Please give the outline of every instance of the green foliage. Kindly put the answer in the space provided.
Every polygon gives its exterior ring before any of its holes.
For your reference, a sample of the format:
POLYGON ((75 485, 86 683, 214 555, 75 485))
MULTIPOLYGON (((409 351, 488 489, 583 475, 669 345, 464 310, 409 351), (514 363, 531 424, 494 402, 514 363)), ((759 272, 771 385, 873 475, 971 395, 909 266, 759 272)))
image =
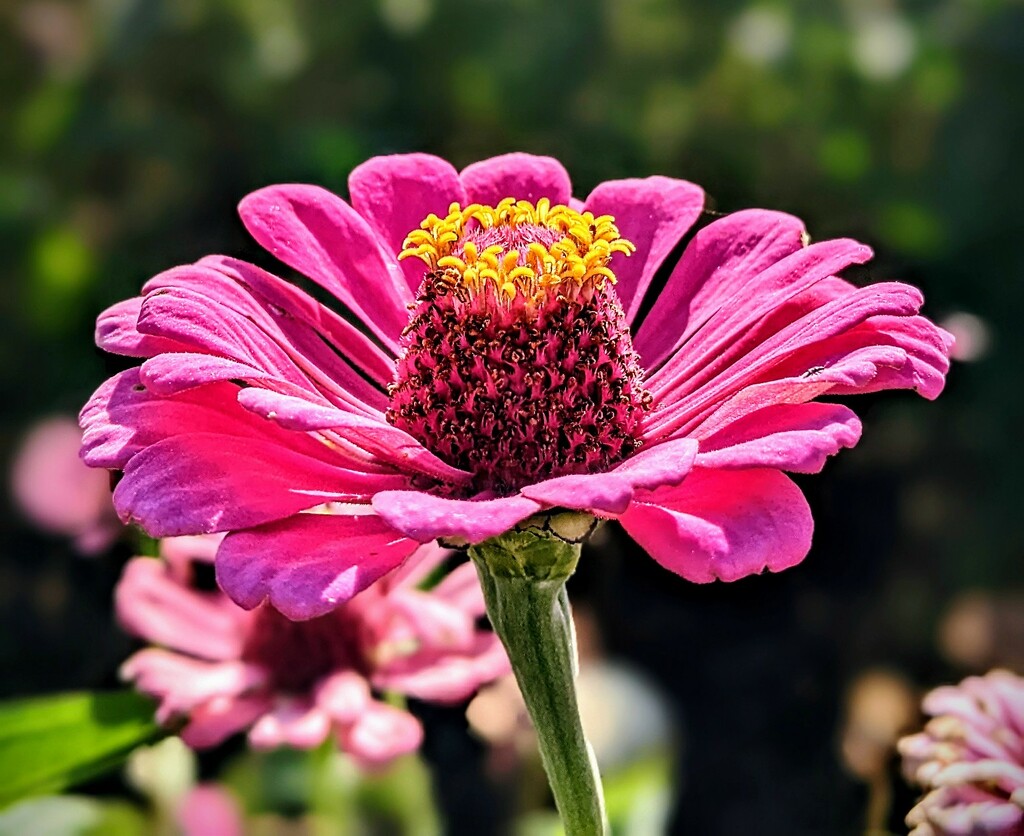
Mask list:
POLYGON ((332 742, 314 751, 279 749, 267 752, 251 752, 235 761, 225 772, 224 781, 250 814, 261 816, 309 817, 315 824, 315 832, 327 836, 374 832, 400 833, 404 836, 438 836, 441 830, 431 793, 430 776, 423 762, 416 756, 401 757, 383 770, 368 772, 360 768, 347 756, 337 751, 332 742))
POLYGON ((142 812, 131 804, 115 801, 100 801, 80 796, 49 796, 27 799, 0 812, 0 836, 23 836, 28 833, 34 836, 136 836, 147 831, 147 822, 142 812))
POLYGON ((0 806, 28 796, 60 790, 101 774, 119 765, 136 746, 153 740, 163 734, 153 720, 153 704, 132 692, 76 693, 9 701, 0 705, 0 806))

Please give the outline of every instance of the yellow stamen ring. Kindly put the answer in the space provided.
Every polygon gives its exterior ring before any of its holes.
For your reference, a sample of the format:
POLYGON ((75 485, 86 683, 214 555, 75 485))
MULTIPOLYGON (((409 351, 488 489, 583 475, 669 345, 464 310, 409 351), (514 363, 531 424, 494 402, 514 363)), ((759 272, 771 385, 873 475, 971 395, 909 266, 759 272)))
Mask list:
POLYGON ((607 281, 615 284, 616 278, 608 263, 614 254, 631 255, 636 246, 621 237, 612 217, 607 215, 595 217, 591 212, 579 212, 564 205, 553 205, 544 197, 535 204, 506 197, 495 206, 451 204, 446 218, 431 214, 405 239, 399 259, 418 257, 453 290, 463 289, 474 296, 489 287, 496 297, 513 300, 519 295, 532 299, 552 288, 564 287, 572 294, 587 285, 599 288, 607 281), (551 245, 533 241, 508 249, 499 244, 493 244, 481 250, 466 234, 503 227, 514 233, 520 227, 539 228, 557 236, 551 245))

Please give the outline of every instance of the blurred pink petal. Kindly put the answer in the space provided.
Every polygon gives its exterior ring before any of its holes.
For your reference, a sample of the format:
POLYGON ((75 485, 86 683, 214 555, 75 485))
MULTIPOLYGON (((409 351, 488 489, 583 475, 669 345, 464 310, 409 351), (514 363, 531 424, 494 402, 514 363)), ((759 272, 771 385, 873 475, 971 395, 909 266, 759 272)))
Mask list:
POLYGON ((245 826, 240 806, 233 796, 219 786, 208 784, 203 784, 192 788, 178 804, 175 818, 183 836, 243 836, 245 826))
POLYGON ((112 511, 109 480, 104 473, 91 469, 82 462, 78 452, 82 442, 82 434, 72 418, 54 417, 40 422, 33 427, 23 440, 13 462, 11 476, 12 495, 20 510, 37 526, 53 533, 74 538, 77 546, 85 554, 93 554, 106 548, 118 534, 120 528, 112 511))

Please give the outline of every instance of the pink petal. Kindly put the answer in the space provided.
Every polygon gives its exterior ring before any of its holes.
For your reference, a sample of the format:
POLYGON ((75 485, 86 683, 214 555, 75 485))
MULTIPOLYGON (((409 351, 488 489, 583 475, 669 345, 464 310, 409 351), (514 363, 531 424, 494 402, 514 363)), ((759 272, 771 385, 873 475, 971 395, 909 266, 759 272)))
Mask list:
POLYGON ((425 543, 440 538, 462 538, 471 543, 478 543, 511 529, 518 523, 541 510, 543 506, 539 503, 522 496, 483 500, 461 500, 449 499, 418 491, 389 490, 378 493, 373 498, 373 509, 394 528, 419 542, 425 543))
POLYGON ((114 505, 122 520, 136 522, 154 537, 216 532, 249 527, 277 520, 328 502, 366 501, 379 490, 405 485, 405 477, 364 473, 328 464, 267 440, 254 446, 248 439, 222 434, 197 432, 162 440, 137 453, 125 467, 124 476, 114 492, 114 505))
POLYGON ((528 201, 535 204, 540 198, 548 198, 552 204, 567 204, 571 197, 571 183, 568 174, 560 163, 553 158, 516 152, 473 163, 461 171, 461 179, 470 202, 493 206, 506 197, 528 201))
POLYGON ((188 346, 175 340, 140 333, 137 328, 139 314, 144 300, 139 296, 115 304, 101 313, 97 319, 95 334, 96 345, 102 349, 111 353, 134 357, 151 357, 166 351, 180 351, 187 350, 188 346))
POLYGON ((115 603, 118 620, 127 631, 150 642, 205 659, 216 661, 240 658, 244 641, 244 622, 238 609, 222 596, 215 593, 204 593, 188 588, 172 578, 168 564, 152 558, 137 558, 128 562, 115 591, 115 603))
POLYGON ((773 376, 799 375, 810 368, 819 368, 825 376, 836 381, 832 391, 836 395, 857 394, 895 388, 912 389, 928 399, 934 399, 941 393, 950 364, 949 355, 952 345, 952 336, 921 316, 900 316, 874 315, 848 331, 815 341, 787 355, 783 361, 773 367, 773 376))
MULTIPOLYGON (((394 358, 388 355, 360 330, 292 284, 247 262, 223 256, 208 256, 198 262, 195 267, 209 267, 222 273, 246 289, 266 312, 267 316, 287 343, 295 347, 297 356, 292 356, 298 362, 306 358, 318 367, 331 373, 340 385, 359 394, 349 368, 355 367, 380 386, 385 387, 394 377, 394 358)), ((145 286, 154 286, 156 278, 145 286)))
POLYGON ((156 719, 163 724, 173 718, 187 714, 205 702, 218 698, 233 698, 250 692, 265 684, 266 674, 261 668, 239 662, 208 662, 157 648, 147 648, 131 656, 123 665, 120 672, 123 679, 133 681, 138 690, 161 700, 156 719))
POLYGON ((266 249, 289 266, 312 279, 332 293, 353 311, 394 353, 398 352, 398 337, 408 320, 406 308, 412 297, 395 255, 384 251, 379 240, 365 220, 339 197, 319 187, 307 185, 278 185, 262 189, 247 196, 239 205, 239 212, 248 231, 266 249))
POLYGON ((741 469, 763 467, 803 473, 819 473, 829 456, 834 455, 842 448, 855 446, 860 437, 861 423, 855 414, 845 406, 821 403, 796 404, 781 404, 754 411, 729 424, 701 441, 701 449, 696 459, 697 467, 708 468, 741 469))
MULTIPOLYGON (((236 381, 252 385, 275 387, 283 391, 294 393, 321 403, 329 403, 313 389, 264 371, 253 365, 208 354, 188 353, 165 353, 148 360, 139 367, 141 381, 154 395, 169 396, 214 383, 236 381)), ((375 414, 367 410, 361 414, 375 414)))
POLYGON ((244 836, 244 822, 240 805, 229 792, 215 785, 199 785, 190 789, 178 804, 175 815, 175 821, 183 836, 244 836))
POLYGON ((353 723, 366 709, 372 699, 369 684, 363 676, 353 671, 342 671, 328 677, 316 687, 315 700, 320 709, 327 713, 335 722, 346 725, 353 723))
MULTIPOLYGON (((159 541, 159 554, 168 567, 171 578, 183 585, 191 584, 194 578, 194 564, 206 564, 212 566, 216 553, 223 539, 223 534, 211 534, 207 535, 188 535, 165 538, 159 541)), ((236 613, 241 611, 234 607, 236 613)))
POLYGON ((228 596, 245 609, 252 609, 266 601, 291 620, 304 620, 325 614, 348 600, 404 561, 415 548, 415 543, 402 537, 377 516, 338 516, 323 514, 301 514, 276 523, 230 533, 223 542, 215 563, 218 583, 228 596))
POLYGON ((328 449, 323 443, 304 434, 287 431, 242 408, 237 401, 239 386, 226 383, 215 383, 168 397, 157 396, 143 385, 138 367, 118 374, 104 382, 81 411, 79 421, 84 431, 82 438, 82 457, 89 466, 122 470, 129 460, 140 451, 164 439, 192 433, 217 433, 245 438, 255 445, 268 441, 329 463, 339 462, 339 451, 328 449))
POLYGON ((473 478, 471 474, 449 465, 438 458, 407 433, 387 423, 346 413, 332 407, 310 403, 303 399, 256 388, 249 388, 239 393, 238 400, 242 406, 291 430, 309 431, 333 429, 338 431, 346 438, 371 453, 379 460, 405 470, 425 474, 449 483, 462 484, 473 478))
POLYGON ((807 503, 799 489, 779 471, 769 470, 724 471, 695 469, 679 487, 662 489, 637 499, 621 519, 624 528, 659 563, 690 581, 701 583, 719 579, 730 581, 767 570, 778 571, 800 563, 810 548, 813 523, 807 503))
POLYGON ((331 719, 327 714, 307 700, 280 700, 276 706, 261 716, 249 731, 248 740, 255 749, 269 749, 285 746, 301 749, 311 749, 323 744, 331 730, 331 719))
POLYGON ((466 699, 483 685, 508 673, 511 669, 506 653, 499 639, 493 633, 478 633, 471 649, 461 654, 443 654, 422 659, 411 658, 408 665, 379 670, 374 673, 373 684, 381 690, 393 691, 421 700, 445 703, 455 703, 466 699))
POLYGON ((652 490, 662 486, 679 484, 691 469, 697 452, 697 442, 692 439, 677 439, 642 451, 606 473, 571 475, 554 478, 522 488, 521 494, 551 507, 563 507, 616 515, 623 513, 629 505, 637 489, 652 490))
POLYGON ((799 219, 782 213, 759 210, 746 210, 731 214, 701 229, 687 247, 650 312, 635 332, 634 345, 648 370, 655 368, 674 350, 688 341, 726 301, 743 292, 747 299, 757 297, 749 281, 768 267, 803 247, 804 225, 799 219))
POLYGON ((431 590, 432 594, 449 604, 475 616, 484 615, 485 607, 483 595, 474 565, 469 561, 456 567, 435 587, 431 590))
POLYGON ((367 624, 373 632, 371 655, 382 664, 391 659, 407 656, 409 646, 416 646, 421 651, 460 651, 472 645, 476 632, 474 618, 471 614, 453 606, 431 592, 405 588, 393 590, 388 594, 384 603, 374 602, 365 614, 367 624))
POLYGON ((270 701, 262 696, 226 698, 214 699, 192 711, 188 725, 182 730, 181 735, 184 742, 193 748, 200 749, 209 748, 218 745, 236 733, 246 729, 270 708, 270 701))
POLYGON ((616 257, 612 264, 617 280, 615 288, 630 323, 634 320, 653 277, 673 248, 683 237, 704 210, 704 191, 699 187, 685 181, 659 176, 645 178, 603 182, 587 197, 586 208, 596 216, 612 215, 622 236, 636 246, 636 252, 628 258, 616 257))
POLYGON ((162 354, 148 361, 145 369, 161 363, 164 376, 174 381, 185 381, 174 388, 179 390, 190 385, 200 385, 210 376, 204 371, 192 373, 192 367, 202 362, 202 355, 210 355, 206 367, 220 360, 254 370, 237 376, 256 380, 281 381, 282 386, 363 414, 378 414, 387 405, 384 393, 351 369, 345 374, 345 366, 318 336, 306 333, 300 347, 293 345, 268 312, 252 296, 216 270, 193 266, 178 269, 180 283, 196 281, 198 271, 205 283, 212 286, 208 295, 179 286, 153 290, 143 303, 138 322, 139 332, 175 340, 189 347, 188 354, 162 354), (312 356, 319 357, 331 371, 326 370, 313 362, 312 356), (306 355, 311 344, 318 347, 313 356, 306 355), (336 376, 343 378, 343 386, 336 376))
MULTIPOLYGON (((401 568, 390 574, 383 585, 388 591, 401 588, 417 588, 439 567, 454 553, 451 549, 443 548, 433 541, 419 546, 401 568)), ((452 577, 450 572, 445 579, 452 577)))
MULTIPOLYGON (((389 251, 396 255, 401 251, 404 240, 431 213, 444 218, 451 203, 467 204, 466 194, 456 170, 446 160, 427 154, 408 154, 374 157, 353 170, 348 180, 352 205, 369 223, 389 251)), ((426 266, 418 259, 406 259, 401 264, 412 293, 418 291, 426 266)))
POLYGON ((342 748, 354 757, 365 767, 372 768, 382 766, 395 758, 419 749, 424 734, 418 720, 407 712, 378 701, 373 701, 351 727, 342 731, 339 736, 342 748))
MULTIPOLYGON (((823 242, 804 248, 750 277, 741 297, 717 300, 723 307, 706 321, 700 330, 649 379, 651 392, 658 398, 666 397, 669 392, 680 394, 694 391, 702 384, 734 369, 741 360, 744 366, 755 352, 760 351, 780 334, 790 332, 795 327, 791 324, 777 333, 765 334, 756 328, 758 323, 801 292, 852 264, 866 261, 872 253, 868 248, 850 239, 823 242)), ((817 309, 823 310, 834 304, 843 304, 840 298, 817 309)), ((804 317, 817 315, 813 312, 804 317)))
POLYGON ((254 322, 208 296, 183 288, 166 288, 152 292, 144 301, 139 314, 138 326, 141 333, 178 341, 201 353, 231 360, 275 374, 297 385, 308 384, 306 376, 298 369, 276 341, 272 339, 254 322))
MULTIPOLYGON (((735 399, 750 399, 749 390, 762 385, 768 389, 784 381, 772 380, 794 355, 815 342, 824 343, 855 328, 875 316, 899 317, 914 315, 921 304, 921 295, 915 288, 897 283, 879 283, 850 293, 847 297, 834 300, 793 322, 755 347, 746 347, 746 353, 690 394, 681 395, 679 391, 663 391, 654 396, 664 402, 648 416, 644 429, 655 438, 690 431, 735 399)), ((786 378, 784 391, 806 390, 805 401, 829 391, 838 383, 855 388, 871 384, 885 365, 904 369, 908 361, 907 351, 899 345, 872 345, 839 358, 831 366, 806 368, 798 379, 786 378)), ((679 376, 672 385, 677 390, 693 389, 695 384, 709 375, 703 373, 698 377, 679 376)), ((770 405, 762 394, 759 398, 762 406, 770 405)), ((787 394, 786 402, 800 402, 787 394)), ((728 348, 727 353, 740 349, 728 348)))

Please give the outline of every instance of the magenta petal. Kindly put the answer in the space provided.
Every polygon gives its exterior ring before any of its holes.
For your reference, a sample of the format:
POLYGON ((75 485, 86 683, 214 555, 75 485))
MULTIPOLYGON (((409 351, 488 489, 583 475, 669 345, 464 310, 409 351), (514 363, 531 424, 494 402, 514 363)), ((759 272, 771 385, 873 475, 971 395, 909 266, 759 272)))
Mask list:
POLYGON ((895 388, 909 388, 932 400, 942 392, 949 367, 949 352, 952 345, 952 336, 921 316, 892 316, 876 314, 845 332, 828 336, 787 353, 783 361, 772 367, 773 376, 801 375, 811 368, 821 369, 816 375, 833 381, 834 387, 830 391, 838 395, 855 394, 895 388))
POLYGON ((174 352, 188 350, 188 346, 175 340, 140 333, 137 328, 140 311, 144 300, 139 296, 115 304, 101 313, 97 319, 95 334, 96 345, 107 352, 134 357, 151 357, 166 351, 174 352))
POLYGON ((416 549, 416 543, 403 537, 376 515, 340 516, 324 514, 302 514, 271 524, 230 533, 224 540, 215 560, 217 580, 224 592, 243 608, 252 609, 267 601, 289 619, 303 620, 322 615, 344 603, 405 560, 416 549))
POLYGON ((267 440, 332 464, 340 454, 311 437, 287 431, 240 407, 237 401, 239 387, 230 383, 213 383, 168 397, 157 396, 141 383, 139 368, 133 368, 108 379, 96 392, 82 410, 79 417, 83 432, 82 458, 92 467, 123 469, 133 456, 147 447, 167 438, 194 433, 217 433, 249 439, 251 444, 258 445, 267 440))
MULTIPOLYGON (((441 158, 426 154, 408 154, 374 157, 353 170, 349 178, 349 189, 353 207, 366 219, 391 253, 398 254, 407 235, 420 227, 421 222, 432 213, 444 218, 452 201, 466 205, 466 195, 458 174, 452 165, 441 158)), ((417 258, 402 261, 403 272, 411 290, 416 293, 425 272, 425 264, 417 258)))
POLYGON ((553 158, 517 152, 491 158, 471 164, 461 171, 461 179, 470 202, 493 206, 507 197, 536 203, 540 198, 548 198, 552 204, 567 204, 571 197, 571 181, 563 165, 553 158))
POLYGON ((805 228, 799 219, 783 213, 760 210, 746 210, 731 214, 702 228, 689 244, 651 310, 635 333, 634 344, 648 370, 654 369, 676 346, 684 344, 728 300, 740 293, 752 296, 750 284, 752 278, 773 264, 803 247, 805 228))
POLYGON ((814 473, 821 470, 827 458, 843 448, 853 447, 860 438, 861 423, 855 414, 846 406, 824 403, 774 405, 747 414, 701 441, 701 450, 696 460, 697 465, 704 468, 742 469, 764 467, 803 473, 814 473))
MULTIPOLYGON (((300 354, 300 359, 333 373, 346 388, 356 391, 348 367, 356 367, 380 386, 387 386, 393 375, 394 360, 359 329, 294 285, 247 262, 223 256, 208 256, 196 263, 196 268, 211 268, 223 274, 247 290, 254 298, 281 334, 300 354)), ((145 287, 150 287, 157 280, 151 280, 145 287)))
POLYGON ((154 537, 216 532, 249 527, 278 520, 327 502, 367 501, 377 490, 398 487, 408 480, 399 476, 390 477, 357 472, 334 466, 268 441, 256 443, 249 439, 222 434, 197 432, 164 439, 137 453, 125 467, 124 476, 114 492, 114 505, 124 522, 135 521, 154 537))
POLYGON ((412 296, 394 255, 384 251, 378 238, 363 218, 339 197, 319 187, 307 185, 281 185, 264 188, 247 196, 240 204, 239 211, 246 228, 261 245, 286 264, 322 285, 345 304, 397 354, 398 337, 408 320, 406 306, 412 296))
POLYGON ((350 414, 331 407, 311 403, 301 398, 282 395, 265 389, 249 388, 239 393, 238 400, 245 408, 274 421, 287 429, 305 431, 335 429, 346 438, 377 456, 381 461, 447 481, 461 484, 472 478, 470 474, 449 465, 432 454, 410 435, 399 429, 383 422, 350 414))
POLYGON ((143 334, 177 341, 185 351, 209 354, 245 363, 307 390, 315 390, 362 411, 387 406, 383 388, 393 371, 393 360, 356 331, 303 292, 253 266, 215 256, 195 264, 167 270, 146 284, 147 295, 139 313, 137 328, 143 334), (376 385, 365 378, 376 376, 376 385))
MULTIPOLYGON (((647 427, 655 437, 663 437, 670 425, 688 432, 718 410, 726 408, 743 415, 731 403, 735 400, 749 400, 754 389, 771 386, 781 381, 772 380, 799 353, 806 359, 820 355, 805 353, 816 343, 824 346, 877 316, 904 318, 916 314, 922 300, 917 289, 898 283, 879 283, 851 291, 848 296, 835 299, 795 321, 769 337, 762 336, 755 346, 744 346, 745 335, 735 334, 733 345, 721 345, 706 368, 698 374, 675 368, 671 385, 661 387, 652 380, 650 386, 652 393, 664 403, 649 416, 647 427), (734 363, 723 366, 722 358, 736 355, 734 363)), ((803 368, 798 378, 789 378, 786 388, 795 389, 802 385, 807 389, 806 401, 829 390, 838 383, 855 389, 871 384, 884 366, 909 370, 911 375, 884 376, 885 386, 912 385, 916 365, 908 360, 908 351, 886 339, 881 345, 869 340, 848 356, 832 355, 828 361, 831 365, 803 368)), ((663 371, 681 360, 692 349, 690 344, 663 367, 663 371)))
POLYGON ((697 453, 698 443, 692 439, 680 439, 664 443, 639 453, 607 473, 571 475, 554 478, 522 488, 521 494, 549 506, 593 511, 599 513, 618 515, 626 511, 637 489, 652 490, 662 486, 679 484, 690 471, 697 453))
POLYGON ((237 381, 253 384, 272 385, 290 392, 300 393, 309 398, 316 398, 326 404, 326 399, 313 390, 245 363, 208 354, 188 353, 164 353, 148 360, 139 367, 141 381, 154 395, 169 396, 214 383, 237 381))
POLYGON ((611 181, 600 184, 587 198, 586 208, 596 216, 612 215, 622 236, 636 246, 636 252, 628 258, 615 257, 613 267, 617 279, 616 291, 621 301, 628 322, 632 322, 642 303, 644 295, 655 273, 675 246, 683 237, 703 211, 704 193, 701 188, 688 182, 661 176, 653 176, 648 178, 611 181))
MULTIPOLYGON (((717 300, 721 307, 704 321, 700 329, 650 377, 651 391, 657 398, 668 392, 690 392, 717 376, 727 376, 746 369, 754 357, 783 336, 798 331, 822 312, 847 303, 859 293, 852 289, 848 297, 834 299, 773 333, 763 333, 757 326, 786 303, 819 282, 856 263, 862 263, 871 257, 870 249, 853 240, 840 239, 821 242, 804 248, 750 277, 739 296, 717 300)), ((873 298, 882 300, 886 289, 876 284, 871 292, 873 298)), ((861 308, 868 309, 873 303, 862 304, 861 308)))
POLYGON ((396 529, 419 542, 426 543, 438 538, 461 538, 475 544, 507 531, 542 508, 541 504, 522 496, 483 500, 453 500, 417 491, 392 490, 378 493, 373 498, 373 509, 396 529))
POLYGON ((808 505, 800 490, 781 472, 773 470, 722 471, 695 469, 679 487, 662 489, 638 498, 620 519, 627 532, 659 563, 690 581, 701 583, 718 579, 730 581, 767 570, 778 571, 800 563, 810 548, 813 523, 808 505))

